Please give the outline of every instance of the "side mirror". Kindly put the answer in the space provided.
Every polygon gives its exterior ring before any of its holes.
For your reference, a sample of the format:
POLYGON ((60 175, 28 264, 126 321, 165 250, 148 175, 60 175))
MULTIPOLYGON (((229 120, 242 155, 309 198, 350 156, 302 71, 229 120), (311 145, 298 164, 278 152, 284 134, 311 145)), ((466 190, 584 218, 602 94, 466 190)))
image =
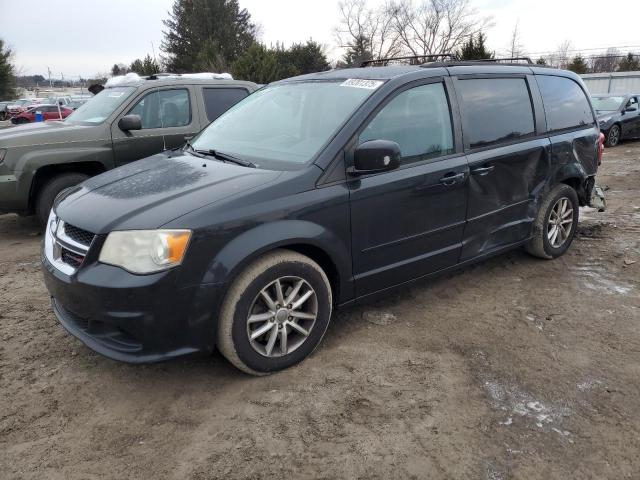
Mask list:
POLYGON ((121 118, 118 123, 118 127, 123 131, 140 130, 142 129, 142 124, 140 115, 134 114, 130 114, 132 115, 127 115, 121 118))
POLYGON ((632 106, 628 106, 625 110, 625 112, 634 112, 638 110, 638 106, 636 105, 630 105, 632 106))
POLYGON ((401 152, 399 145, 395 142, 386 140, 373 140, 362 143, 358 146, 354 153, 354 165, 348 169, 348 173, 355 176, 392 170, 398 168, 400 164, 401 152))

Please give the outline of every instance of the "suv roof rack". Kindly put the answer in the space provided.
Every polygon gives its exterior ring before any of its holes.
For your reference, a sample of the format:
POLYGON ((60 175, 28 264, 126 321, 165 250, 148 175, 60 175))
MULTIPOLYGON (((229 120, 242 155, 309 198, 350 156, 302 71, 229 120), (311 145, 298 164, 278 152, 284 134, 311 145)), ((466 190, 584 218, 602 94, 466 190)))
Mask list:
POLYGON ((437 59, 444 58, 455 59, 455 54, 444 53, 443 54, 423 55, 419 55, 395 57, 391 57, 371 60, 363 61, 359 67, 382 66, 387 66, 391 63, 399 63, 401 64, 405 62, 409 65, 419 65, 431 62, 437 59))
POLYGON ((412 65, 419 65, 423 67, 439 66, 472 65, 486 63, 505 63, 518 64, 523 62, 528 65, 533 65, 535 64, 530 57, 525 56, 513 57, 503 57, 487 59, 471 60, 458 60, 455 54, 449 53, 441 54, 393 57, 365 61, 361 63, 360 67, 381 66, 387 66, 392 63, 412 65))

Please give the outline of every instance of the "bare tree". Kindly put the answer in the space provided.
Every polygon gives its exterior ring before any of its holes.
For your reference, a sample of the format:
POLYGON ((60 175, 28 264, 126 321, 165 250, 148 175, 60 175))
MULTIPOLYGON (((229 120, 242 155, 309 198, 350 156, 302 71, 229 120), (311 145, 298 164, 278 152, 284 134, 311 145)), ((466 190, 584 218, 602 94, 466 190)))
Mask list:
POLYGON ((591 71, 595 73, 612 72, 616 71, 620 62, 622 58, 620 51, 616 48, 608 48, 605 54, 593 56, 590 60, 591 66, 591 71))
POLYGON ((388 14, 392 19, 394 28, 404 49, 414 55, 431 55, 455 52, 469 37, 480 32, 489 26, 490 18, 478 18, 476 9, 471 8, 469 0, 425 0, 418 4, 411 0, 392 0, 386 7, 388 14))
POLYGON ((385 7, 373 9, 368 6, 366 0, 343 0, 338 3, 341 17, 339 25, 335 27, 334 32, 338 45, 343 48, 358 48, 364 45, 369 49, 372 57, 377 58, 383 58, 395 56, 401 53, 402 49, 401 43, 393 25, 393 20, 385 7))
POLYGON ((511 35, 508 47, 508 51, 507 53, 510 58, 514 58, 524 56, 525 52, 521 41, 519 27, 519 20, 517 20, 511 35))
POLYGON ((572 44, 570 40, 564 40, 558 47, 555 53, 549 55, 547 60, 549 65, 557 68, 566 69, 571 60, 569 52, 572 50, 572 44))

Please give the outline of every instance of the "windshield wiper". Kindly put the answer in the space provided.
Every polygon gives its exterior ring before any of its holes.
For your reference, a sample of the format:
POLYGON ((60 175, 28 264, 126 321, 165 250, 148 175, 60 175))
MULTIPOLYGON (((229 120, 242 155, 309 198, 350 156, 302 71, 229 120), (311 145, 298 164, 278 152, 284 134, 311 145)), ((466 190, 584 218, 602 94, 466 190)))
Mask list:
POLYGON ((205 158, 208 154, 208 152, 204 152, 196 150, 187 140, 186 145, 186 151, 192 155, 193 155, 199 158, 205 158))
POLYGON ((257 165, 250 161, 238 158, 229 154, 212 149, 207 150, 203 150, 195 149, 188 141, 186 144, 188 152, 200 158, 211 157, 218 159, 226 163, 227 162, 251 168, 257 168, 257 165))
POLYGON ((257 168, 257 165, 247 160, 236 157, 226 153, 211 149, 207 152, 211 155, 225 162, 229 162, 234 163, 238 165, 247 167, 252 168, 257 168))

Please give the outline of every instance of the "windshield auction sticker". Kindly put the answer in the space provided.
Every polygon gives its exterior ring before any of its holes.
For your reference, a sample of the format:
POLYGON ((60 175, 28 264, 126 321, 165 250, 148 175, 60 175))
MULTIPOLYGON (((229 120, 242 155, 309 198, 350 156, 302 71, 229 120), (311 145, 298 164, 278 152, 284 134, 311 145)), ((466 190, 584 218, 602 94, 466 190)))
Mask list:
POLYGON ((341 86, 346 87, 362 88, 372 90, 374 90, 381 86, 384 82, 379 80, 357 79, 348 79, 341 84, 341 86))

